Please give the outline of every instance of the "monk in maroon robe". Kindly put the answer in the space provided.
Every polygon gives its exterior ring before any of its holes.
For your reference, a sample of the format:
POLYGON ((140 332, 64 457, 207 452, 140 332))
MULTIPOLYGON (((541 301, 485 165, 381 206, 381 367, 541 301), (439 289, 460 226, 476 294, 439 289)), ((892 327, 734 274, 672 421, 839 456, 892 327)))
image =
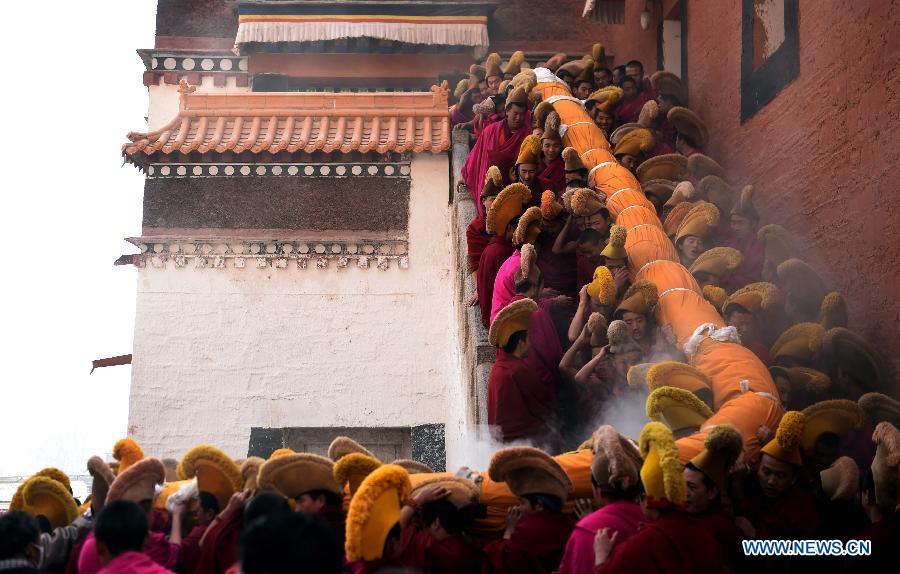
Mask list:
POLYGON ((475 548, 460 534, 453 534, 441 540, 435 538, 427 532, 414 526, 410 526, 403 530, 402 541, 404 548, 403 553, 399 561, 402 565, 415 568, 419 572, 430 574, 453 574, 465 572, 479 573, 481 564, 481 556, 479 551, 475 548))
POLYGON ((486 231, 484 217, 478 214, 468 225, 466 230, 467 250, 469 265, 469 272, 473 274, 477 272, 481 256, 484 250, 487 246, 491 237, 486 231))
POLYGON ((523 516, 518 522, 509 538, 489 542, 484 548, 488 572, 495 574, 548 574, 557 570, 561 561, 567 541, 574 527, 574 520, 571 515, 545 510, 541 510, 523 516))
POLYGON ((219 519, 211 524, 203 539, 195 572, 197 574, 223 574, 238 561, 238 543, 243 527, 243 510, 231 513, 223 512, 224 516, 220 515, 219 519))
MULTIPOLYGON (((532 321, 528 330, 529 344, 529 352, 524 360, 525 364, 531 367, 538 375, 544 385, 555 393, 563 385, 559 371, 559 364, 563 355, 563 349, 551 315, 552 300, 544 298, 537 301, 539 309, 532 314, 532 321)), ((518 294, 511 301, 515 301, 523 298, 522 294, 518 294)), ((498 356, 506 353, 502 349, 498 349, 498 356)))
POLYGON ((681 574, 692 573, 702 574, 725 572, 725 566, 720 556, 715 538, 685 513, 677 511, 661 511, 659 517, 643 525, 635 534, 616 544, 608 558, 594 570, 595 574, 645 572, 681 574))
POLYGON ((484 215, 484 209, 479 199, 480 194, 483 187, 485 174, 490 166, 496 165, 505 179, 514 166, 524 138, 531 133, 530 127, 531 123, 530 111, 527 107, 527 95, 525 101, 507 101, 507 117, 487 127, 481 135, 471 151, 462 169, 462 178, 472 194, 480 215, 484 215))
POLYGON ((545 190, 552 190, 558 195, 562 194, 566 187, 565 174, 565 164, 560 155, 555 159, 546 164, 542 163, 539 166, 537 176, 538 187, 541 192, 537 194, 539 201, 541 193, 545 190))
POLYGON ((560 231, 561 223, 557 220, 545 221, 545 228, 539 235, 537 241, 539 245, 537 263, 542 275, 544 286, 565 295, 573 296, 577 293, 576 284, 576 255, 572 253, 553 254, 553 246, 560 231))
POLYGON ((623 99, 615 111, 616 124, 620 126, 627 123, 634 123, 638 121, 642 108, 646 102, 656 97, 655 92, 651 89, 646 89, 640 90, 634 79, 626 77, 622 80, 621 87, 623 91, 623 99))
POLYGON ((544 441, 552 434, 549 424, 555 414, 556 396, 552 389, 543 382, 533 368, 526 363, 523 358, 504 352, 492 366, 487 393, 488 422, 492 429, 499 430, 499 440, 508 441, 527 438, 544 441))
POLYGON ((482 324, 489 328, 494 285, 497 274, 501 266, 515 250, 509 238, 505 235, 491 236, 479 259, 476 278, 477 293, 481 310, 482 324))

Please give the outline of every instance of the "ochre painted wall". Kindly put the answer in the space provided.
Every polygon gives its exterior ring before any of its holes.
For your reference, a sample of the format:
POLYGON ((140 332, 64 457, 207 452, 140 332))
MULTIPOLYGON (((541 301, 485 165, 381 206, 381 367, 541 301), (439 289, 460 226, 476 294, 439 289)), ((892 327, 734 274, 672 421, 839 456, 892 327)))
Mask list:
POLYGON ((847 297, 851 313, 850 327, 878 346, 894 364, 895 375, 900 372, 900 186, 900 137, 900 4, 884 0, 850 4, 834 1, 799 1, 800 73, 774 100, 741 125, 740 116, 741 1, 690 0, 688 10, 688 74, 691 107, 707 122, 711 136, 709 154, 723 164, 735 185, 753 184, 764 223, 780 223, 793 232, 805 249, 802 257, 816 267, 827 282, 847 297))

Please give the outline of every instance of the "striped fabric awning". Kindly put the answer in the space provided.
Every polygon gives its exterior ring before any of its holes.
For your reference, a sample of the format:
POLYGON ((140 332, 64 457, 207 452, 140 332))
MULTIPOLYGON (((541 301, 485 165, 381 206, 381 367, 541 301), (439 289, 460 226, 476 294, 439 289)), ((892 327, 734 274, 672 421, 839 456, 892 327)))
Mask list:
POLYGON ((234 50, 238 53, 242 45, 248 43, 307 42, 366 37, 414 44, 468 46, 482 52, 486 51, 489 41, 487 28, 488 16, 494 7, 491 3, 445 2, 435 3, 383 2, 325 3, 313 2, 291 3, 246 2, 239 4, 239 23, 234 50))

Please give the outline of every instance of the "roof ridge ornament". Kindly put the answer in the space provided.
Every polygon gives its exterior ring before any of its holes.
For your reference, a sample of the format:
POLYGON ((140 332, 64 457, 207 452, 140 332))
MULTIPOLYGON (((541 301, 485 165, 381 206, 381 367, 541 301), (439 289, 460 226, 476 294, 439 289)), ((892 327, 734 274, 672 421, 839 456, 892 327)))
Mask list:
POLYGON ((179 95, 180 93, 179 100, 180 109, 185 110, 187 109, 188 100, 189 94, 194 93, 197 89, 196 85, 191 85, 183 78, 179 82, 178 91, 179 95))

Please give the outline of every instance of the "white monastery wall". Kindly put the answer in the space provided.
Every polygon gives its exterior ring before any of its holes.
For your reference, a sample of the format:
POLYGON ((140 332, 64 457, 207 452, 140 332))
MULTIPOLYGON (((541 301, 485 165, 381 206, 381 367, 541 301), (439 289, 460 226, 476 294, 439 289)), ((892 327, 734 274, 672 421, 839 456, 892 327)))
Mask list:
MULTIPOLYGON (((148 125, 148 131, 154 131, 164 126, 179 113, 179 98, 178 85, 167 84, 160 78, 158 85, 152 85, 148 87, 149 92, 148 125)), ((201 80, 198 90, 204 93, 236 93, 251 92, 251 87, 236 87, 235 77, 227 77, 225 87, 215 87, 213 76, 204 76, 201 80)))
POLYGON ((409 269, 399 269, 395 261, 389 270, 329 267, 325 269, 272 268, 177 268, 170 263, 163 269, 147 266, 139 270, 128 434, 157 456, 177 456, 198 443, 212 443, 235 457, 246 457, 251 426, 269 428, 327 426, 392 427, 432 423, 445 423, 449 467, 461 462, 456 455, 465 437, 467 406, 460 371, 458 328, 455 319, 448 191, 448 156, 421 154, 413 159, 409 228, 409 269))

